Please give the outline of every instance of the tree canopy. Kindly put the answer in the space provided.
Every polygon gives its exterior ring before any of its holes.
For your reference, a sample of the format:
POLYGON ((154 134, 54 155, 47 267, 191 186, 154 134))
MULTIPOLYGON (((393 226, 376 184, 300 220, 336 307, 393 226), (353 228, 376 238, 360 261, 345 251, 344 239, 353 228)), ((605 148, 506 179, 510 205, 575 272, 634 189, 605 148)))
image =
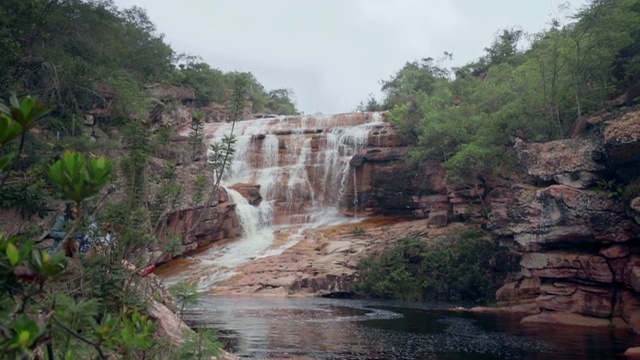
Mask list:
MULTIPOLYGON (((441 59, 428 58, 407 63, 390 79, 382 82, 382 90, 386 96, 381 106, 390 112, 390 118, 415 146, 419 159, 445 162, 451 176, 459 178, 466 174, 477 173, 460 164, 476 164, 479 169, 495 169, 495 160, 504 158, 512 140, 517 137, 530 141, 546 141, 566 136, 573 123, 586 114, 610 110, 623 102, 626 89, 640 82, 640 0, 592 0, 564 22, 560 19, 552 19, 547 29, 530 35, 517 28, 504 29, 498 32, 493 43, 485 49, 485 55, 475 61, 457 68, 447 68, 446 63, 453 55, 448 53, 441 59)), ((366 107, 373 111, 380 104, 370 99, 366 107)))
MULTIPOLYGON (((112 105, 113 115, 139 113, 149 110, 143 86, 150 83, 181 84, 192 88, 196 91, 198 105, 207 105, 211 102, 223 102, 231 96, 234 73, 226 73, 203 62, 197 57, 178 54, 168 45, 142 8, 117 9, 112 0, 6 0, 0 6, 0 98, 7 98, 10 92, 16 92, 19 96, 36 95, 49 105, 56 104, 56 113, 80 112, 112 105)), ((249 73, 244 73, 252 82, 250 97, 254 112, 272 112, 283 111, 287 114, 297 113, 288 91, 284 100, 273 102, 271 94, 249 73)))

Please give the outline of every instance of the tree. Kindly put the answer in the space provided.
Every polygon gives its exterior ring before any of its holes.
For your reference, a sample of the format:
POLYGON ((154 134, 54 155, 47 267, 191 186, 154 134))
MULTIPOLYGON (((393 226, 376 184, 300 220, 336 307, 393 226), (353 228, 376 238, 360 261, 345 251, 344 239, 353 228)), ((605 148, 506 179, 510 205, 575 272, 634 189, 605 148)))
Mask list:
POLYGON ((268 102, 266 107, 269 112, 281 115, 293 115, 297 114, 297 112, 294 101, 292 99, 294 95, 293 91, 289 89, 276 89, 268 92, 268 102))
POLYGON ((204 140, 204 124, 202 120, 203 116, 202 112, 194 112, 192 115, 192 121, 190 126, 189 139, 189 143, 191 146, 191 156, 192 160, 195 160, 196 156, 201 150, 204 140))

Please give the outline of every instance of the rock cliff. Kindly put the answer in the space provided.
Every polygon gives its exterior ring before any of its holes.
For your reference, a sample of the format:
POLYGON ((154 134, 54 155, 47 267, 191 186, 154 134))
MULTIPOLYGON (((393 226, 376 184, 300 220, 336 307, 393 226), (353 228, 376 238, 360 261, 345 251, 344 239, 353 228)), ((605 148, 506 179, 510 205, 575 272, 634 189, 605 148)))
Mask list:
POLYGON ((637 165, 640 158, 640 111, 636 110, 609 119, 599 117, 590 121, 599 125, 591 133, 583 136, 541 144, 527 144, 517 140, 515 148, 522 166, 528 177, 527 183, 516 183, 503 190, 511 205, 492 212, 487 226, 507 244, 522 253, 520 273, 515 281, 504 286, 496 295, 498 301, 503 305, 530 304, 530 311, 535 314, 524 320, 597 326, 602 324, 628 327, 640 332, 640 289, 639 284, 640 266, 639 228, 637 209, 632 208, 638 201, 623 193, 621 184, 637 177, 637 165))
POLYGON ((622 114, 606 114, 587 120, 593 127, 590 132, 573 138, 543 143, 526 143, 518 139, 513 146, 523 171, 504 178, 479 179, 480 186, 446 183, 440 166, 412 167, 405 161, 405 146, 395 135, 383 141, 372 142, 350 161, 358 175, 357 202, 367 214, 402 215, 428 219, 428 227, 436 227, 463 220, 478 222, 494 233, 504 245, 519 253, 521 270, 495 295, 500 304, 533 314, 524 321, 552 322, 593 326, 610 325, 630 328, 640 333, 640 198, 623 194, 623 185, 633 184, 640 174, 637 167, 640 159, 640 110, 634 109, 622 114))

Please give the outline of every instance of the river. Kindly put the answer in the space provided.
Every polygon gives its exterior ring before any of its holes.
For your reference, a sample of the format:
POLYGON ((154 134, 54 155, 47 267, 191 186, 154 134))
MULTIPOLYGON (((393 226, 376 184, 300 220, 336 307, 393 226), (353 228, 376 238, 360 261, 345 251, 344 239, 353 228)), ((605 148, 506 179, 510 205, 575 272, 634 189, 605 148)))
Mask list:
POLYGON ((413 303, 340 299, 308 298, 264 298, 207 296, 195 307, 186 312, 185 319, 196 327, 218 329, 220 338, 232 352, 243 358, 258 359, 434 359, 438 360, 541 359, 547 360, 562 359, 620 359, 627 347, 640 344, 640 337, 626 331, 545 325, 520 324, 518 317, 502 314, 478 314, 448 311, 445 304, 413 303))

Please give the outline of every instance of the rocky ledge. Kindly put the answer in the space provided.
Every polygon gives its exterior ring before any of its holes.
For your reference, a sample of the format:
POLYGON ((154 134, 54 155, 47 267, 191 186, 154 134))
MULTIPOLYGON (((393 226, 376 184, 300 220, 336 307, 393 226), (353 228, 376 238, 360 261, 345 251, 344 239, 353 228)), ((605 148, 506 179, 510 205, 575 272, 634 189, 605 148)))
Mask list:
POLYGON ((587 326, 607 326, 626 327, 640 333, 640 226, 637 205, 640 200, 624 198, 621 188, 622 184, 638 177, 636 166, 640 158, 640 111, 636 110, 607 120, 601 117, 593 121, 597 126, 590 133, 583 136, 541 144, 528 144, 517 140, 515 148, 522 166, 528 177, 525 181, 499 188, 505 201, 494 204, 488 199, 494 210, 487 225, 507 245, 521 253, 521 271, 495 295, 500 305, 520 307, 526 304, 531 315, 522 320, 528 322, 560 323, 587 326))
POLYGON ((468 226, 460 223, 444 228, 429 228, 427 219, 403 219, 388 217, 374 217, 357 224, 350 224, 311 230, 304 233, 303 238, 297 244, 278 255, 252 261, 238 270, 240 274, 222 284, 217 284, 214 290, 215 294, 251 296, 320 296, 337 297, 349 295, 351 283, 356 275, 359 260, 368 255, 393 247, 399 240, 409 237, 428 240, 468 226))

